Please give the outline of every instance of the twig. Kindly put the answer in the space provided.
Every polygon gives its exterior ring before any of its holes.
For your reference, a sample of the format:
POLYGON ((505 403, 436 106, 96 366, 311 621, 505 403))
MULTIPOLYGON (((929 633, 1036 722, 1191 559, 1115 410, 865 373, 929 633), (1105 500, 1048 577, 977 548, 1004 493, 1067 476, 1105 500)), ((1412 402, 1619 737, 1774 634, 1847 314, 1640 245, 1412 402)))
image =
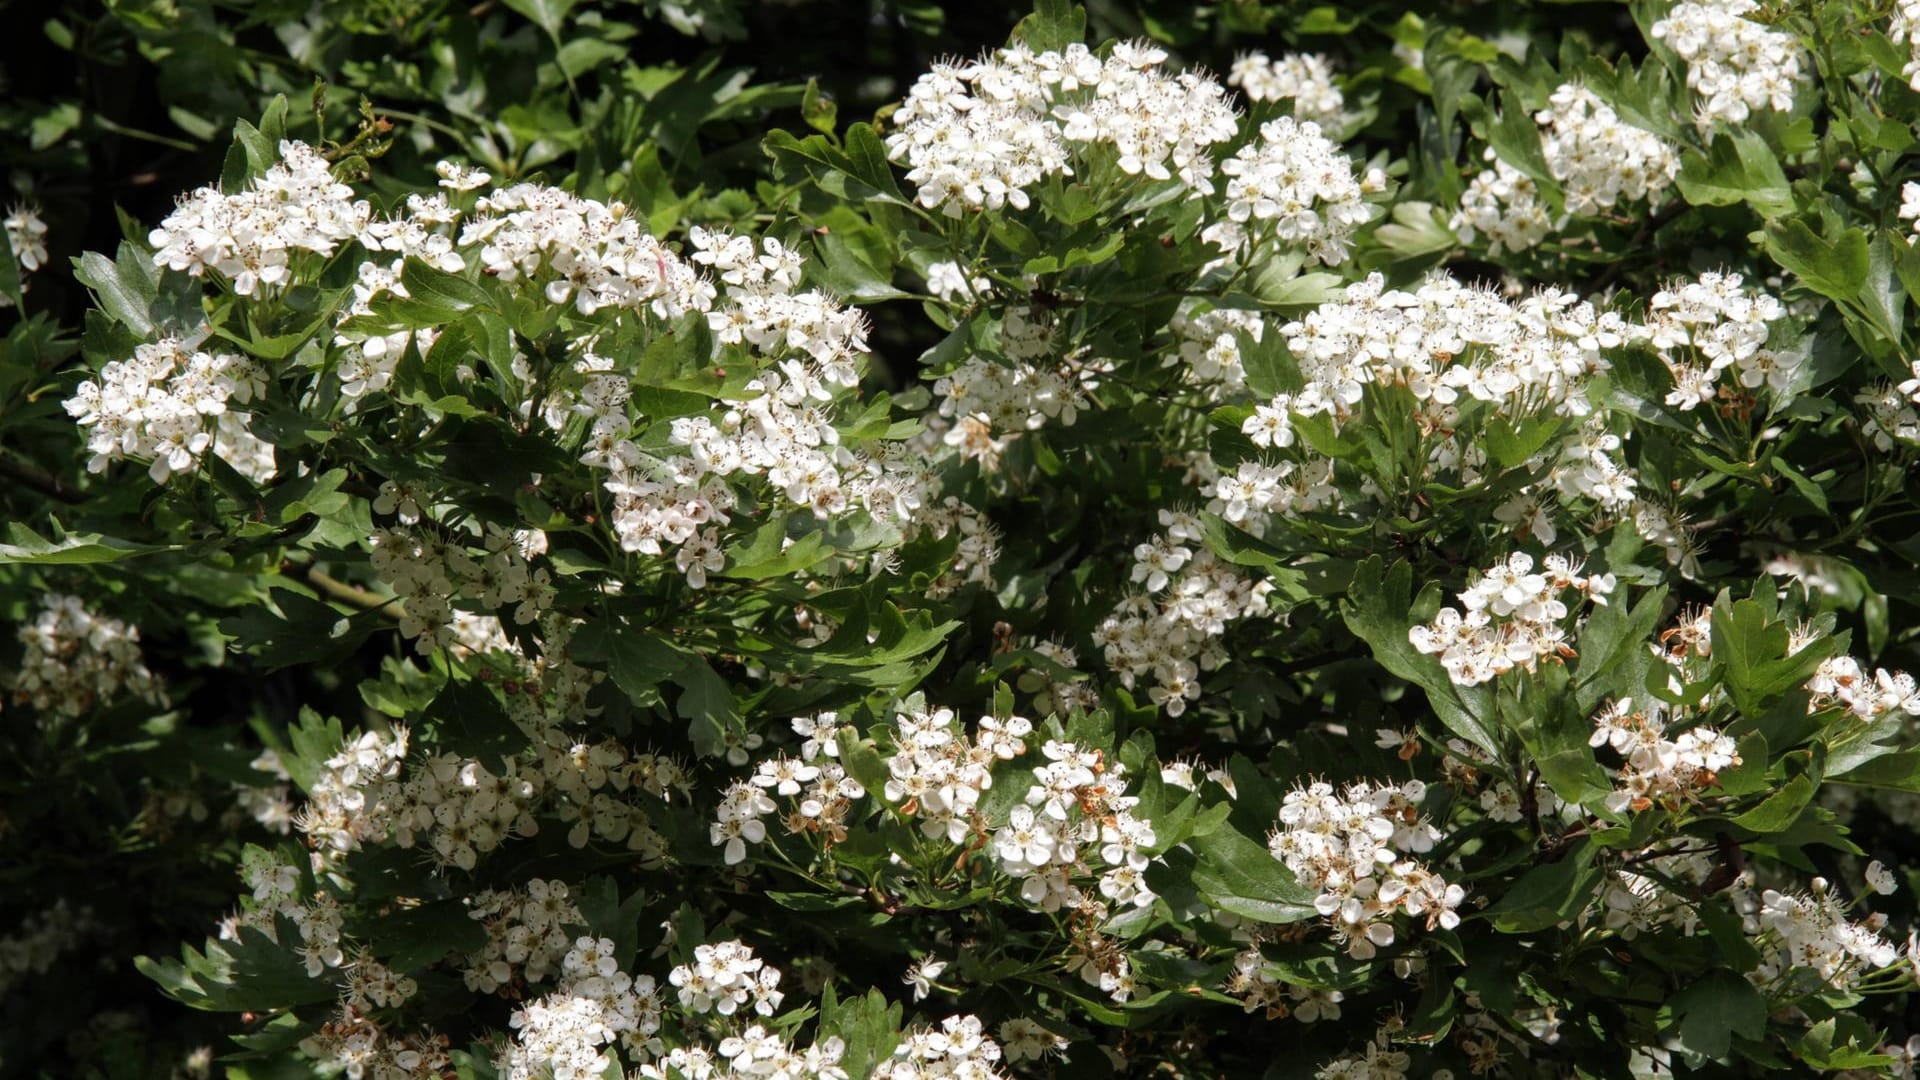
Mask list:
POLYGON ((0 475, 56 500, 75 506, 86 501, 86 495, 69 487, 57 477, 34 466, 6 454, 0 454, 0 475))
POLYGON ((367 590, 336 579, 313 566, 308 566, 304 575, 310 584, 333 599, 369 610, 376 610, 396 620, 405 615, 398 597, 382 597, 367 590))

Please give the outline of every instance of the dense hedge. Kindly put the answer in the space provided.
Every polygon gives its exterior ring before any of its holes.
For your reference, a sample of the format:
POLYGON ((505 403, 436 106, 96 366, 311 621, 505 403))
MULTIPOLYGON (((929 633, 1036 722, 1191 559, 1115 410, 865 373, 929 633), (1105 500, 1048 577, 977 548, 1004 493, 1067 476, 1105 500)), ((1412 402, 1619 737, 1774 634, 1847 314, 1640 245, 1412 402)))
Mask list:
POLYGON ((1920 697, 1915 664, 1920 261, 1920 4, 1697 2, 1448 5, 772 3, 536 0, 219 5, 181 1, 52 14, 0 103, 13 198, 0 251, 0 612, 0 739, 0 1073, 28 1076, 693 1077, 1914 1075, 1920 697))

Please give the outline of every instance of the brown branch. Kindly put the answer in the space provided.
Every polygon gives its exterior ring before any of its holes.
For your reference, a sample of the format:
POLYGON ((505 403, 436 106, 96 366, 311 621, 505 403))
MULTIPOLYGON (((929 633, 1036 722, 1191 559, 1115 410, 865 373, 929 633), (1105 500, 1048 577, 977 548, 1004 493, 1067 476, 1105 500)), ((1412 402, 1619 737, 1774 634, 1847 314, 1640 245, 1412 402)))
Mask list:
POLYGON ((18 460, 8 453, 0 453, 0 475, 48 497, 70 505, 77 505, 86 501, 86 495, 68 486, 57 477, 26 462, 18 460))

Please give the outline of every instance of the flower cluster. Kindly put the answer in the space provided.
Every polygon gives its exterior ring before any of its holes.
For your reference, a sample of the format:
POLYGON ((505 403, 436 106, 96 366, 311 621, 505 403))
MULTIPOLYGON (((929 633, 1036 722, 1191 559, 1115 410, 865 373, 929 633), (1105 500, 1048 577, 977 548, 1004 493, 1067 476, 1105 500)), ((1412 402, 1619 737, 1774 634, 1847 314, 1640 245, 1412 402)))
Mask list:
POLYGON ((1459 924, 1458 909, 1465 899, 1465 889, 1434 872, 1415 856, 1431 850, 1442 835, 1417 809, 1427 790, 1418 780, 1396 785, 1359 782, 1337 792, 1333 785, 1319 781, 1291 790, 1284 799, 1277 827, 1269 839, 1269 849, 1302 883, 1316 891, 1315 909, 1328 918, 1350 957, 1367 960, 1396 939, 1392 918, 1396 913, 1425 918, 1427 926, 1451 929, 1459 924))
POLYGON ((1883 452, 1893 449, 1896 445, 1920 443, 1920 410, 1915 409, 1920 395, 1920 373, 1913 379, 1897 385, 1885 380, 1870 385, 1856 394, 1853 401, 1867 414, 1861 419, 1861 428, 1877 449, 1883 452))
POLYGON ((192 472, 204 454, 214 453, 246 477, 262 483, 277 472, 272 447, 252 434, 247 415, 229 409, 230 403, 244 404, 265 393, 266 375, 250 360, 230 353, 211 351, 173 336, 136 346, 133 358, 107 363, 96 380, 82 381, 64 407, 88 431, 89 472, 104 472, 113 461, 130 458, 150 460, 149 474, 155 484, 165 484, 173 474, 192 472))
POLYGON ((1320 989, 1288 983, 1285 973, 1269 962, 1257 944, 1235 953, 1232 970, 1223 984, 1225 993, 1240 999, 1247 1013, 1261 1012, 1270 1020, 1291 1017, 1302 1023, 1340 1019, 1345 996, 1341 991, 1320 989))
POLYGON ((402 849, 411 849, 424 836, 438 864, 473 870, 481 856, 498 848, 507 838, 532 836, 539 830, 531 811, 542 789, 539 776, 527 775, 510 758, 498 775, 478 761, 441 752, 424 758, 412 768, 396 796, 390 792, 381 800, 391 818, 394 842, 402 849))
POLYGON ((905 164, 921 205, 958 217, 964 208, 1029 207, 1029 188, 1046 177, 1100 168, 1102 151, 1123 174, 1177 183, 1202 194, 1213 192, 1211 147, 1236 135, 1237 120, 1220 84, 1194 72, 1171 74, 1162 69, 1167 53, 1147 43, 1116 43, 1104 59, 1082 45, 1039 53, 1017 44, 972 63, 939 63, 918 79, 894 117, 896 128, 885 141, 890 159, 905 164))
POLYGON ((572 409, 592 424, 583 463, 608 470, 605 486, 614 501, 611 521, 623 549, 653 555, 671 554, 690 586, 700 589, 725 563, 719 528, 729 523, 738 498, 728 482, 760 477, 790 504, 827 520, 862 508, 885 521, 908 522, 927 496, 925 467, 892 448, 875 455, 840 445, 830 406, 836 390, 854 386, 865 347, 865 316, 817 291, 796 292, 802 264, 797 254, 769 237, 756 246, 746 238, 694 230, 695 260, 717 272, 726 290, 707 318, 721 345, 747 348, 778 365, 744 384, 741 400, 724 402, 724 411, 677 418, 670 423, 672 452, 664 456, 632 439, 624 379, 592 373, 572 409))
POLYGON ((1201 237, 1229 254, 1250 243, 1242 258, 1251 263, 1253 254, 1273 239, 1328 266, 1346 261, 1355 230, 1374 216, 1364 196, 1385 189, 1385 174, 1376 168, 1357 178, 1352 163, 1337 144, 1324 136, 1319 123, 1282 117, 1261 125, 1257 139, 1246 144, 1220 166, 1221 173, 1229 178, 1225 187, 1226 218, 1209 224, 1201 237))
POLYGON ((234 782, 232 786, 236 809, 270 831, 283 835, 291 833, 293 821, 293 789, 290 776, 276 750, 269 748, 262 751, 250 764, 252 770, 266 775, 279 782, 262 784, 234 782))
POLYGON ((325 761, 324 769, 309 788, 309 801, 295 817, 295 826, 307 837, 323 858, 331 858, 359 848, 364 842, 384 839, 391 825, 392 803, 399 793, 398 780, 407 754, 408 730, 398 725, 389 732, 367 731, 325 761))
POLYGON ((928 292, 939 299, 952 303, 970 302, 984 299, 993 293, 993 283, 989 278, 977 275, 969 276, 956 260, 941 260, 930 263, 925 270, 928 292))
POLYGON ((661 1024, 662 1002, 653 976, 633 977, 620 970, 612 939, 579 937, 562 960, 563 979, 554 992, 515 1011, 508 1022, 517 1034, 497 1063, 502 1076, 512 1080, 592 1080, 606 1072, 612 1061, 602 1049, 616 1040, 643 1052, 661 1024))
POLYGON ((1624 123, 1611 108, 1587 87, 1577 82, 1560 85, 1550 97, 1550 107, 1535 114, 1535 120, 1543 129, 1540 141, 1551 176, 1561 185, 1568 214, 1589 215, 1614 208, 1618 203, 1645 200, 1658 205, 1679 171, 1679 158, 1673 147, 1655 135, 1624 123))
MULTIPOLYGON (((1851 656, 1837 656, 1823 660, 1813 676, 1807 681, 1806 688, 1812 695, 1809 705, 1810 710, 1828 706, 1844 708, 1863 721, 1870 723, 1888 715, 1920 716, 1920 688, 1911 674, 1879 668, 1869 675, 1865 666, 1851 656)), ((1803 639, 1796 637, 1792 643, 1797 644, 1803 639)))
POLYGON ((738 940, 695 946, 693 963, 676 966, 670 971, 668 981, 675 988, 679 1005, 691 1013, 716 1013, 721 1016, 731 1016, 745 1007, 762 1016, 772 1016, 786 995, 778 989, 782 973, 754 954, 751 948, 738 940))
POLYGON ((845 1040, 833 1035, 800 1051, 757 1022, 722 1040, 716 1047, 697 1045, 676 1047, 631 1075, 646 1080, 718 1080, 723 1077, 766 1077, 775 1080, 848 1080, 849 1075, 841 1064, 846 1052, 845 1040))
POLYGON ((1606 804, 1612 812, 1641 811, 1659 804, 1671 808, 1698 797, 1716 785, 1718 773, 1742 762, 1734 739, 1711 726, 1699 725, 1671 734, 1669 729, 1675 719, 1657 699, 1648 707, 1635 711, 1632 698, 1623 698, 1595 715, 1591 747, 1611 746, 1625 760, 1616 777, 1616 789, 1607 796, 1606 804))
POLYGON ((1236 395, 1245 389, 1245 374, 1241 352, 1241 334, 1258 344, 1264 340, 1266 322, 1257 311, 1228 308, 1212 308, 1197 312, 1189 305, 1176 312, 1168 327, 1176 344, 1176 351, 1165 358, 1164 366, 1180 365, 1183 379, 1197 385, 1216 388, 1221 396, 1236 395))
POLYGON ((1901 190, 1901 204, 1897 212, 1900 219, 1911 223, 1911 231, 1906 240, 1910 247, 1920 240, 1920 182, 1908 181, 1903 184, 1901 190))
POLYGON ((1847 918, 1848 904, 1830 888, 1824 878, 1815 878, 1811 893, 1788 894, 1772 889, 1763 891, 1757 920, 1759 929, 1765 933, 1761 964, 1754 974, 1755 979, 1769 979, 1793 969, 1809 970, 1832 988, 1845 990, 1861 975, 1891 966, 1900 959, 1901 949, 1879 932, 1886 919, 1879 915, 1857 923, 1847 918))
POLYGON ((334 179, 329 163, 312 146, 287 139, 279 144, 280 160, 250 182, 245 190, 231 195, 209 185, 190 194, 148 237, 156 265, 199 278, 210 270, 222 277, 236 294, 247 298, 273 291, 290 283, 293 259, 303 252, 319 258, 331 255, 342 244, 359 236, 373 218, 368 201, 355 199, 352 188, 334 179))
POLYGON ((1155 843, 1152 825, 1130 813, 1139 799, 1125 795, 1125 769, 1121 764, 1067 742, 1048 740, 1041 748, 1049 763, 1033 770, 1035 781, 1026 791, 1023 804, 1013 807, 1007 824, 993 834, 993 850, 1004 873, 1021 880, 1022 898, 1051 912, 1066 904, 1079 906, 1078 890, 1070 884, 1070 877, 1089 873, 1086 852, 1096 852, 1106 868, 1100 875, 1099 892, 1115 903, 1141 907, 1154 899, 1142 876, 1150 860, 1145 852, 1155 843))
POLYGON ((394 1035, 350 1002, 342 1002, 339 1012, 298 1044, 303 1052, 316 1061, 338 1067, 346 1077, 370 1077, 374 1080, 436 1080, 451 1071, 453 1064, 446 1036, 423 1031, 394 1035))
MULTIPOLYGON (((612 738, 587 743, 550 717, 542 717, 527 724, 533 728, 541 778, 556 797, 547 809, 564 823, 570 822, 566 841, 578 850, 594 839, 620 844, 638 855, 643 865, 657 866, 667 846, 647 810, 634 797, 638 792, 664 802, 692 792, 686 766, 676 758, 651 752, 634 753, 612 738)), ((538 785, 531 777, 519 783, 538 785)))
POLYGON ((1896 45, 1904 43, 1909 46, 1910 58, 1902 68, 1902 75, 1909 79, 1911 88, 1920 92, 1920 0, 1897 0, 1888 30, 1889 40, 1896 45))
POLYGON ((1687 85, 1697 93, 1697 121, 1704 129, 1717 120, 1739 125, 1755 110, 1788 111, 1802 74, 1802 54, 1795 38, 1746 17, 1761 9, 1756 0, 1689 0, 1676 5, 1649 29, 1652 37, 1662 41, 1687 63, 1687 85))
POLYGON ((461 960, 466 988, 484 994, 510 991, 517 986, 549 981, 559 969, 572 941, 567 928, 586 925, 564 882, 534 878, 512 890, 482 890, 468 900, 468 917, 483 924, 488 939, 484 945, 461 960))
POLYGON ((1674 383, 1665 403, 1685 411, 1719 398, 1725 408, 1744 408, 1739 391, 1716 385, 1721 372, 1732 369, 1744 391, 1767 389, 1777 397, 1791 390, 1798 364, 1790 357, 1766 346, 1774 323, 1786 316, 1784 306, 1769 293, 1748 291, 1740 274, 1707 272, 1695 279, 1676 281, 1652 297, 1646 323, 1632 325, 1629 336, 1654 350, 1668 368, 1674 383))
POLYGON ((1006 1074, 997 1066, 1002 1056, 1000 1046, 986 1034, 983 1023, 974 1015, 949 1016, 936 1028, 923 1028, 912 1030, 876 1068, 873 1074, 875 1080, 1005 1080, 1006 1074))
POLYGON ((1424 407, 1439 410, 1439 421, 1462 393, 1517 416, 1558 405, 1576 418, 1592 411, 1584 393, 1587 377, 1608 367, 1601 350, 1620 344, 1629 327, 1616 313, 1599 311, 1568 292, 1549 288, 1509 303, 1491 290, 1467 285, 1445 275, 1430 276, 1412 291, 1388 289, 1382 276, 1375 273, 1280 330, 1305 379, 1305 389, 1273 404, 1304 415, 1325 414, 1344 420, 1361 401, 1367 385, 1403 385, 1424 407))
POLYGON ((1257 103, 1291 101, 1292 116, 1304 121, 1312 121, 1324 127, 1338 127, 1345 119, 1345 100, 1336 83, 1332 64, 1325 56, 1317 54, 1289 53, 1272 60, 1263 52, 1257 50, 1241 55, 1231 66, 1227 80, 1228 84, 1239 88, 1249 101, 1257 103))
POLYGON ((355 1008, 360 1010, 398 1008, 416 995, 419 990, 417 980, 394 970, 364 952, 355 954, 348 965, 346 984, 341 992, 344 1000, 355 1008))
POLYGON ((897 706, 890 735, 894 751, 886 760, 888 779, 881 793, 887 802, 919 820, 920 830, 925 836, 959 844, 975 831, 980 797, 992 784, 991 770, 997 762, 1010 760, 1027 752, 1025 738, 1033 732, 1031 721, 1015 715, 1004 719, 983 716, 970 736, 950 708, 927 709, 923 700, 915 695, 897 706))
POLYGON ((253 891, 242 910, 220 921, 220 935, 223 940, 242 940, 242 930, 253 930, 280 944, 280 924, 284 919, 296 927, 299 939, 295 949, 309 977, 318 977, 329 968, 341 968, 347 961, 344 932, 345 912, 334 894, 321 888, 308 900, 300 900, 303 878, 300 868, 267 851, 251 847, 242 861, 242 878, 253 891))
POLYGON ((23 919, 16 931, 0 939, 0 993, 10 992, 21 981, 47 972, 63 953, 76 946, 94 926, 91 910, 87 908, 74 909, 62 898, 51 906, 23 919))
POLYGON ((790 796, 793 806, 783 821, 789 833, 822 835, 828 845, 846 839, 846 822, 854 801, 867 795, 864 786, 847 774, 838 760, 839 752, 835 734, 836 714, 830 712, 792 720, 792 729, 804 739, 801 757, 779 756, 760 762, 751 778, 730 784, 716 809, 716 818, 710 827, 710 842, 724 846, 723 858, 728 866, 743 862, 746 855, 746 842, 762 843, 767 832, 760 818, 777 810, 772 795, 790 796))
POLYGON ((93 613, 78 596, 45 594, 40 611, 31 622, 22 622, 14 633, 23 649, 18 670, 1 678, 16 701, 43 712, 78 718, 127 694, 152 704, 164 700, 161 684, 145 665, 138 628, 123 621, 93 613))
POLYGON ((1329 1063, 1314 1073, 1316 1080, 1406 1080, 1412 1057, 1406 1052, 1392 1049, 1389 1039, 1383 1034, 1369 1042, 1364 1053, 1340 1058, 1329 1063))
POLYGON ((997 1032, 1006 1060, 1010 1062, 1031 1061, 1042 1061, 1064 1052, 1070 1044, 1066 1038, 1056 1034, 1029 1018, 1016 1017, 1000 1022, 997 1032))
POLYGON ((1661 882, 1678 882, 1698 887, 1713 871, 1713 861, 1708 853, 1695 850, 1655 851, 1636 856, 1635 870, 1622 867, 1611 870, 1600 892, 1599 912, 1602 925, 1629 942, 1641 934, 1670 924, 1689 934, 1700 916, 1691 898, 1661 882))
MULTIPOLYGON (((1253 579, 1203 546, 1200 520, 1193 514, 1163 509, 1160 516, 1168 531, 1135 548, 1131 580, 1147 590, 1124 598, 1095 630, 1094 639, 1102 648, 1106 664, 1129 689, 1141 678, 1151 676, 1150 699, 1176 717, 1200 694, 1199 672, 1216 668, 1227 659, 1221 641, 1228 623, 1268 612, 1272 582, 1253 579)), ((1263 509, 1277 507, 1283 485, 1276 479, 1253 496, 1263 509)))
POLYGON ((460 235, 460 247, 478 246, 479 265, 499 280, 510 283, 527 279, 540 284, 547 300, 556 305, 570 302, 582 316, 607 308, 650 312, 658 318, 672 320, 690 311, 706 310, 714 296, 714 287, 647 231, 644 219, 629 212, 624 205, 583 198, 545 184, 521 183, 482 195, 460 235))
POLYGON ((937 379, 932 390, 939 400, 938 415, 954 419, 943 440, 965 459, 978 459, 986 469, 995 469, 1010 437, 1021 432, 1037 430, 1053 420, 1070 427, 1110 364, 1077 360, 1037 363, 1021 359, 1006 365, 976 356, 952 372, 937 379))
POLYGON ((999 556, 1000 533, 982 509, 948 494, 938 501, 927 501, 902 532, 908 541, 926 535, 938 540, 958 534, 951 565, 928 584, 928 595, 935 599, 947 599, 958 589, 970 584, 992 586, 994 566, 999 556))
POLYGON ((1026 646, 1044 662, 1031 666, 1018 677, 1016 687, 1020 692, 1033 694, 1036 711, 1068 716, 1076 707, 1089 712, 1099 707, 1101 697, 1093 684, 1073 677, 1079 670, 1077 651, 1053 640, 1039 640, 1026 646))
POLYGON ((1560 555, 1548 555, 1536 573, 1533 557, 1517 551, 1485 571, 1459 597, 1461 608, 1443 607, 1432 622, 1410 628, 1409 640, 1422 654, 1437 655, 1453 683, 1463 686, 1479 685, 1515 669, 1531 671, 1542 661, 1550 662, 1571 655, 1565 622, 1571 610, 1563 598, 1569 590, 1602 605, 1615 586, 1612 574, 1582 576, 1579 566, 1560 555))
POLYGON ((1499 157, 1491 146, 1483 152, 1487 166, 1475 173, 1461 197, 1461 204, 1448 225, 1464 243, 1475 243, 1482 234, 1487 238, 1489 255, 1497 257, 1504 251, 1522 251, 1538 245, 1550 234, 1551 226, 1548 210, 1534 181, 1499 157))
MULTIPOLYGON (((423 656, 460 642, 460 623, 452 602, 464 596, 494 611, 512 606, 515 624, 531 624, 552 605, 555 592, 548 570, 532 568, 523 549, 528 538, 503 529, 489 528, 483 537, 484 553, 476 557, 466 546, 427 529, 401 526, 377 531, 369 540, 371 564, 376 574, 405 601, 399 624, 402 635, 414 639, 415 651, 423 656)), ((405 499, 398 504, 403 520, 407 516, 405 499)))

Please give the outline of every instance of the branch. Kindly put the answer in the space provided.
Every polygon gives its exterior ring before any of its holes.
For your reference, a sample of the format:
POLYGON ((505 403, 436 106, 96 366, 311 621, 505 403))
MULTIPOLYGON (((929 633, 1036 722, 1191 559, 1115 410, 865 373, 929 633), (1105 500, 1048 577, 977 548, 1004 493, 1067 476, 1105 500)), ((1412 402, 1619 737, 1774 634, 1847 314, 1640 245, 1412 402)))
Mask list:
POLYGON ((26 462, 15 459, 10 453, 0 453, 0 475, 53 499, 71 505, 77 505, 86 501, 86 495, 68 486, 57 477, 26 462))
POLYGON ((310 584, 333 599, 369 610, 378 610, 389 617, 398 620, 404 613, 398 597, 382 597, 365 589, 336 579, 320 570, 316 566, 308 565, 304 575, 310 584))

